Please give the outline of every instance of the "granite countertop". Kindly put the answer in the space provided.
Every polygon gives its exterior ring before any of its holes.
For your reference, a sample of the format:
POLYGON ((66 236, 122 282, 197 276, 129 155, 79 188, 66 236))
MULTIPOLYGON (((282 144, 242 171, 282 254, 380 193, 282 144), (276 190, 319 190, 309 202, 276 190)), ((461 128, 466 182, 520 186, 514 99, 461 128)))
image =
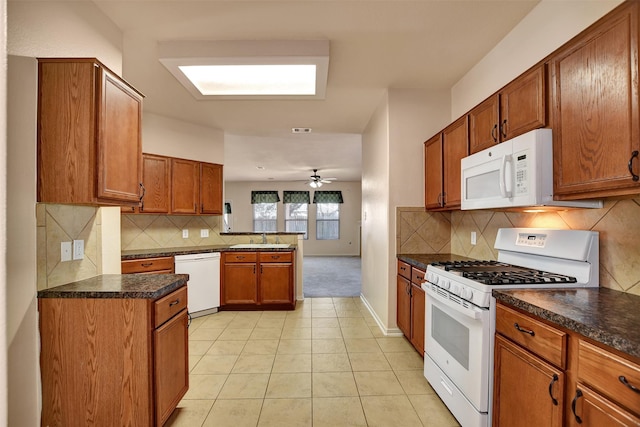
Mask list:
POLYGON ((463 256, 453 254, 445 253, 439 253, 435 254, 398 254, 397 258, 413 266, 426 270, 428 265, 434 262, 472 260, 474 259, 463 256))
POLYGON ((271 252, 278 251, 290 251, 296 249, 296 245, 292 244, 287 248, 275 248, 271 247, 259 248, 232 248, 231 245, 217 245, 205 246, 183 247, 148 249, 121 251, 121 260, 130 260, 154 257, 184 255, 202 253, 209 253, 227 251, 267 251, 271 252))
POLYGON ((593 288, 549 289, 533 290, 529 289, 509 290, 493 290, 493 296, 498 300, 584 336, 640 359, 640 296, 600 287, 593 288))
POLYGON ((189 278, 187 274, 112 274, 108 275, 102 275, 40 291, 36 294, 38 298, 106 298, 139 299, 157 299, 166 295, 186 284, 189 278))

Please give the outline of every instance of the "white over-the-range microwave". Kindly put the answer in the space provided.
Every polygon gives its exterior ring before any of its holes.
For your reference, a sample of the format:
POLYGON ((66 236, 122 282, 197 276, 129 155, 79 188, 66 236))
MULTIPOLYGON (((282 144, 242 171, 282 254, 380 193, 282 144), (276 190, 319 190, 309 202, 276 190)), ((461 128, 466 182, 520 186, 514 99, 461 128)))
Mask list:
POLYGON ((461 210, 498 208, 555 207, 599 208, 603 205, 601 200, 573 201, 553 201, 553 149, 551 129, 537 129, 461 159, 462 198, 461 210))

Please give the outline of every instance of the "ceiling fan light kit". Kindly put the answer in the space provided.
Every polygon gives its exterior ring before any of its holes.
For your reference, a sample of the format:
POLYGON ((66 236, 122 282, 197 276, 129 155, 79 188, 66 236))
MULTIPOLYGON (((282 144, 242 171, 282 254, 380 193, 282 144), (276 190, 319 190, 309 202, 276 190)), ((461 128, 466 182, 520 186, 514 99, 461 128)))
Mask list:
POLYGON ((337 179, 335 178, 323 178, 317 174, 317 169, 313 169, 313 175, 310 176, 310 180, 306 183, 312 188, 318 188, 322 186, 324 184, 328 184, 337 179))

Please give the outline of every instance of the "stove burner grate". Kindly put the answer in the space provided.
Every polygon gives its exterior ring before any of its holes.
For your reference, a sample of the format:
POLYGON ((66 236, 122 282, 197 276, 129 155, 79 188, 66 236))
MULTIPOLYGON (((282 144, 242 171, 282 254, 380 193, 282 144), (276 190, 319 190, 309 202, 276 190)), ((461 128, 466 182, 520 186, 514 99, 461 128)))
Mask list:
POLYGON ((431 265, 439 267, 468 279, 487 285, 528 284, 563 283, 576 283, 577 279, 574 277, 516 266, 498 261, 452 261, 450 262, 436 262, 431 265))

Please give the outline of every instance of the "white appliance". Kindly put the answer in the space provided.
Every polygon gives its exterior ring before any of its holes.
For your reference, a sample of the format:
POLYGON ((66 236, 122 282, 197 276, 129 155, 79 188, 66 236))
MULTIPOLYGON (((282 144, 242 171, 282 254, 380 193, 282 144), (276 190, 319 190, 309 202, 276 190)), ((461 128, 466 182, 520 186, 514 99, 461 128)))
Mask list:
POLYGON ((192 317, 198 317, 217 312, 220 305, 220 252, 202 253, 175 256, 175 274, 189 274, 189 280, 187 284, 188 300, 188 311, 192 317))
POLYGON ((597 287, 599 278, 599 236, 597 232, 574 230, 556 230, 521 228, 503 228, 498 231, 495 246, 498 251, 498 261, 458 261, 434 263, 427 267, 426 280, 422 286, 426 293, 424 376, 463 427, 487 427, 491 425, 494 338, 495 330, 495 299, 491 294, 493 289, 589 287, 597 287))
POLYGON ((461 210, 478 209, 551 206, 558 207, 600 208, 603 204, 601 200, 581 201, 553 201, 553 146, 551 129, 537 129, 461 159, 462 202, 461 200, 461 210))

